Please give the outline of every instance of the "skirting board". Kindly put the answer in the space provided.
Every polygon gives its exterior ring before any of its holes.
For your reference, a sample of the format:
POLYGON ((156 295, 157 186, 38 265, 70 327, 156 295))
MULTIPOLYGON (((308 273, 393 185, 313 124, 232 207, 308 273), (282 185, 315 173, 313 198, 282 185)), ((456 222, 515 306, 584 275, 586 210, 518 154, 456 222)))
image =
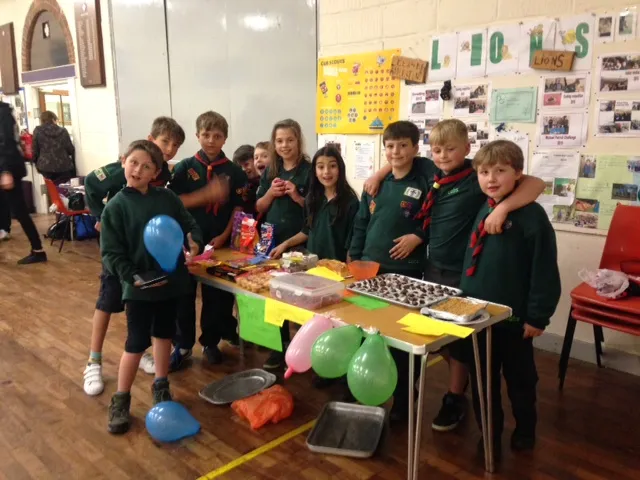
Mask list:
MULTIPOLYGON (((603 367, 612 369, 638 376, 640 376, 640 356, 614 349, 607 348, 606 341, 603 345, 603 353, 602 358, 603 367)), ((594 344, 577 340, 574 339, 571 350, 571 358, 596 364, 595 348, 594 344)), ((546 333, 534 340, 534 346, 539 349, 555 353, 560 354, 564 338, 565 337, 555 334, 546 333)))

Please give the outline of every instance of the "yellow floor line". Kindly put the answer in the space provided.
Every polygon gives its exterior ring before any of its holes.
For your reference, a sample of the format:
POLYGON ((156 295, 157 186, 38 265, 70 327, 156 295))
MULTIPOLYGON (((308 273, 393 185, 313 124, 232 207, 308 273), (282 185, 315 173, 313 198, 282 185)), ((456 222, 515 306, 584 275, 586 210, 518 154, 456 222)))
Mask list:
MULTIPOLYGON (((209 480, 220 477, 222 475, 261 455, 273 449, 287 441, 311 429, 315 423, 315 419, 293 430, 250 452, 199 478, 198 480, 209 480)), ((444 359, 440 356, 427 362, 427 368, 436 364, 444 359)))

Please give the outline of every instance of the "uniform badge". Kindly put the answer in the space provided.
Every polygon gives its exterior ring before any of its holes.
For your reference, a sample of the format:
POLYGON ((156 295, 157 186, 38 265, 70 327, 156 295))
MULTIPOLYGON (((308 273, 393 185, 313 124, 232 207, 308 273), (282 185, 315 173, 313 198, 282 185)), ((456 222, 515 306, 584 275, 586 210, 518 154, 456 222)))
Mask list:
POLYGON ((373 200, 372 199, 369 205, 369 210, 371 215, 373 215, 375 211, 376 205, 375 201, 373 200))
POLYGON ((95 170, 94 173, 99 180, 100 181, 104 181, 107 177, 107 176, 103 168, 99 168, 95 170))
POLYGON ((408 219, 411 214, 411 211, 412 205, 410 202, 406 201, 401 201, 400 206, 403 212, 404 217, 408 219))
POLYGON ((418 200, 420 199, 422 195, 422 191, 419 189, 414 188, 410 187, 407 187, 404 193, 404 195, 418 200))
POLYGON ((197 181, 201 178, 200 177, 198 173, 192 168, 191 167, 188 171, 188 173, 192 179, 192 180, 197 181))
POLYGON ((503 229, 506 230, 510 229, 512 226, 513 225, 511 220, 506 220, 503 225, 503 229))

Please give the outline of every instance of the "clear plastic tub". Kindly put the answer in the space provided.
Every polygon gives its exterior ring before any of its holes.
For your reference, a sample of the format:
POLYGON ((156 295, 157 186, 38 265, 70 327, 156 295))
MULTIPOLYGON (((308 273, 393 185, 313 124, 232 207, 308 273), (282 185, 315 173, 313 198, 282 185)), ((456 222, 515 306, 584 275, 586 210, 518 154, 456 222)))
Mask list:
POLYGON ((305 309, 314 310, 333 304, 338 303, 342 300, 343 293, 345 289, 343 283, 304 273, 294 273, 275 277, 270 281, 270 292, 272 297, 281 301, 298 306, 305 309))

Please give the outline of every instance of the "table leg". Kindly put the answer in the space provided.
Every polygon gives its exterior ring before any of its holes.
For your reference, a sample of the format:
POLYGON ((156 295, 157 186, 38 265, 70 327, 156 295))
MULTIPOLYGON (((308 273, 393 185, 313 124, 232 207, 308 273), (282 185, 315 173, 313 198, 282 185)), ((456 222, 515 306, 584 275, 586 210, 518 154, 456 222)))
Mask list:
POLYGON ((421 355, 421 359, 419 377, 418 404, 417 411, 416 427, 414 451, 412 480, 418 480, 419 462, 419 458, 421 442, 421 430, 423 418, 423 412, 424 394, 426 379, 426 372, 428 356, 428 351, 425 355, 421 355))
POLYGON ((408 455, 408 463, 407 478, 410 480, 413 471, 414 441, 415 413, 414 393, 415 373, 414 357, 413 353, 408 353, 409 359, 409 379, 408 386, 409 390, 408 395, 409 400, 408 411, 408 443, 407 447, 408 455))
POLYGON ((478 398, 480 406, 481 420, 482 431, 485 461, 485 467, 488 471, 489 465, 489 460, 488 462, 489 452, 488 447, 490 440, 488 437, 486 412, 485 407, 485 396, 482 381, 482 368, 480 360, 479 350, 478 346, 477 333, 473 332, 472 337, 476 377, 478 392, 478 398))
POLYGON ((488 471, 493 474, 494 470, 493 432, 492 391, 492 326, 489 326, 486 330, 486 360, 487 370, 486 374, 487 382, 487 413, 488 425, 487 429, 488 443, 488 471))

